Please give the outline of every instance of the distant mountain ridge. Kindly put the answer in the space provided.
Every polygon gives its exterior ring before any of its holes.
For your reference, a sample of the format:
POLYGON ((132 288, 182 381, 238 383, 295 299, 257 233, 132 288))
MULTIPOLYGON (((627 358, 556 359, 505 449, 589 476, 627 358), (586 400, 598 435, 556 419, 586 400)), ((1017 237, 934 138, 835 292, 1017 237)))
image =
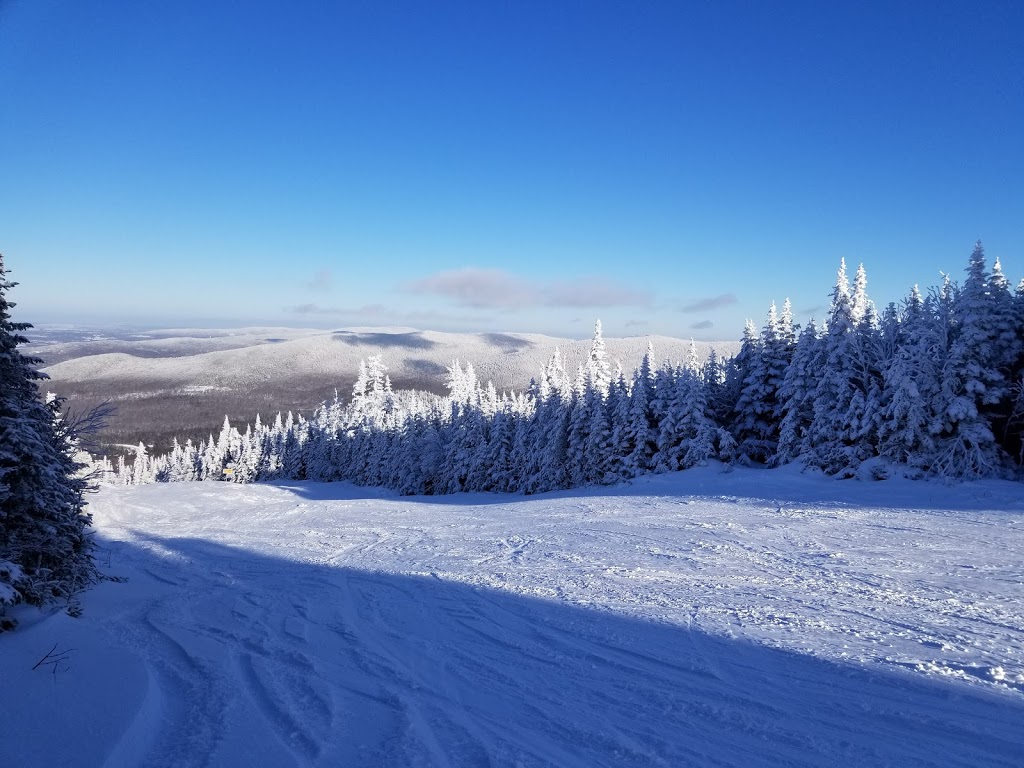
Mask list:
MULTIPOLYGON (((63 342, 53 338, 30 346, 29 352, 42 357, 52 390, 68 397, 73 407, 83 408, 109 399, 119 409, 103 439, 111 443, 153 442, 160 444, 174 436, 203 435, 218 427, 225 413, 234 420, 249 421, 261 412, 265 418, 280 410, 308 411, 337 392, 346 399, 356 378, 360 360, 380 354, 396 388, 444 392, 446 371, 453 360, 472 363, 481 381, 491 380, 499 390, 524 390, 558 347, 570 376, 586 358, 592 342, 525 333, 449 333, 403 328, 350 327, 333 330, 258 327, 237 329, 170 329, 118 335, 93 332, 86 338, 63 342)), ((630 373, 639 364, 650 342, 657 360, 681 361, 689 355, 691 341, 661 335, 605 339, 608 355, 630 373)), ((733 356, 740 342, 697 342, 698 359, 704 360, 713 348, 722 356, 733 356)))

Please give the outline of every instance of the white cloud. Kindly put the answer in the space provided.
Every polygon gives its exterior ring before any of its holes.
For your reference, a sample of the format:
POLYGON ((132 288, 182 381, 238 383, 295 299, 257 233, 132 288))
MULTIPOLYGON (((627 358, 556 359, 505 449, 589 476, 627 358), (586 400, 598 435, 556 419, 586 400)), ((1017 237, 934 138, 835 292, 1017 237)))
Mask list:
POLYGON ((413 293, 438 295, 452 300, 464 307, 511 310, 530 307, 573 308, 585 308, 629 306, 650 306, 653 298, 650 293, 633 289, 599 276, 583 276, 574 280, 553 282, 525 279, 500 269, 466 268, 441 272, 404 284, 405 290, 413 293))
POLYGON ((493 269, 465 268, 457 270, 443 271, 406 284, 406 290, 415 293, 433 294, 452 299, 458 304, 465 307, 509 309, 532 305, 536 286, 503 270, 493 269))
POLYGON ((680 307, 678 311, 685 313, 693 313, 711 310, 717 308, 735 304, 739 301, 733 293, 727 293, 717 296, 698 299, 691 302, 680 307))

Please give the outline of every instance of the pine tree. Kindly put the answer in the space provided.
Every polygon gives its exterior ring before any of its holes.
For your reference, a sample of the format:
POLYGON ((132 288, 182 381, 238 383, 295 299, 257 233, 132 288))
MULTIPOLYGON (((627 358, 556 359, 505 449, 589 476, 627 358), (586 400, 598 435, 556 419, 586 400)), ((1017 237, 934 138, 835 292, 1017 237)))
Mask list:
POLYGON ((728 408, 725 401, 725 389, 726 367, 715 349, 711 349, 707 359, 701 368, 701 375, 705 390, 709 412, 714 416, 716 423, 723 423, 727 421, 728 408))
POLYGON ((1001 402, 1009 396, 1009 386, 997 362, 1000 354, 999 335, 994 299, 990 289, 982 245, 979 240, 971 255, 964 284, 953 300, 953 329, 947 389, 951 397, 945 413, 948 429, 940 441, 940 454, 936 469, 943 474, 956 477, 987 476, 1004 474, 1007 460, 995 439, 992 429, 992 418, 1001 402))
POLYGON ((606 390, 601 389, 602 385, 588 378, 588 386, 584 401, 587 432, 583 445, 584 453, 584 484, 589 485, 605 484, 613 482, 611 471, 611 428, 607 406, 606 390))
POLYGON ((1017 336, 1021 341, 1017 359, 1011 368, 1010 381, 1010 398, 1004 442, 1004 446, 1009 454, 1014 457, 1018 467, 1024 465, 1024 278, 1017 285, 1013 301, 1014 321, 1017 336))
POLYGON ((486 490, 502 493, 513 492, 515 488, 513 467, 511 465, 515 433, 514 416, 506 409, 500 409, 494 413, 484 460, 481 464, 488 481, 486 490))
POLYGON ((735 447, 727 431, 719 428, 708 405, 706 387, 697 364, 695 346, 691 343, 691 352, 689 361, 679 374, 678 385, 681 391, 680 401, 682 414, 680 424, 684 450, 680 463, 681 468, 702 466, 720 450, 723 458, 730 459, 734 456, 735 447), (716 450, 716 442, 719 442, 719 450, 716 450))
POLYGON ((994 363, 1006 384, 1001 390, 1000 402, 994 405, 989 413, 996 439, 1009 454, 1014 455, 1018 452, 1014 415, 1017 405, 1020 363, 1024 357, 1024 324, 1019 321, 1017 302, 1003 271, 998 257, 994 262, 989 282, 991 308, 994 363))
POLYGON ((681 423, 684 417, 684 407, 681 397, 681 371, 665 365, 656 377, 656 401, 655 408, 658 418, 658 431, 656 437, 657 452, 654 458, 654 471, 658 473, 676 471, 681 468, 683 455, 685 451, 683 430, 681 423))
POLYGON ((760 352, 760 339, 756 328, 752 320, 748 319, 745 323, 739 353, 725 362, 725 378, 721 394, 722 408, 726 418, 727 426, 731 429, 735 428, 738 415, 736 409, 743 391, 745 381, 760 352))
POLYGON ((554 390, 544 402, 538 405, 535 428, 537 436, 537 454, 539 461, 536 473, 531 477, 525 490, 529 493, 536 493, 569 487, 568 463, 569 453, 569 416, 571 405, 571 393, 554 390))
POLYGON ((126 485, 129 481, 129 471, 126 465, 124 456, 123 454, 118 456, 115 471, 117 485, 126 485))
POLYGON ((601 320, 597 320, 595 324, 594 336, 588 358, 586 372, 599 392, 604 396, 611 382, 611 368, 607 356, 602 330, 601 320))
POLYGON ((7 292, 17 284, 6 279, 8 272, 0 255, 0 629, 13 627, 13 622, 2 617, 4 605, 22 601, 37 605, 58 598, 67 598, 96 579, 97 574, 91 554, 93 546, 89 533, 90 515, 86 512, 83 494, 87 487, 74 456, 74 430, 60 417, 60 399, 42 402, 37 382, 46 377, 35 368, 42 361, 22 355, 16 348, 28 340, 22 335, 31 325, 11 321, 10 309, 15 305, 7 300, 7 292))
POLYGON ((629 419, 630 398, 629 391, 621 365, 619 365, 610 388, 607 404, 610 434, 609 439, 609 460, 608 464, 609 482, 615 482, 627 479, 626 459, 631 452, 627 430, 629 419))
POLYGON ((627 478, 635 477, 649 472, 653 469, 657 448, 657 438, 659 427, 652 404, 655 397, 654 376, 652 369, 653 350, 650 343, 641 364, 635 372, 630 394, 629 421, 626 427, 623 442, 629 451, 624 461, 624 471, 627 478))
POLYGON ((932 416, 929 406, 935 404, 939 395, 939 378, 935 363, 935 353, 941 343, 941 336, 936 331, 936 321, 915 285, 905 302, 902 319, 894 329, 891 322, 885 324, 891 328, 886 335, 895 336, 895 348, 883 371, 883 405, 879 430, 880 454, 896 462, 921 469, 929 469, 935 460, 935 442, 930 430, 932 416))
POLYGON ((867 295, 867 282, 866 271, 862 262, 858 267, 855 277, 853 290, 850 298, 851 304, 850 310, 853 323, 855 326, 860 324, 871 307, 871 303, 867 295))
POLYGON ((843 429, 848 446, 847 451, 851 463, 856 464, 876 455, 883 398, 883 369, 886 362, 883 350, 884 346, 877 313, 872 303, 868 302, 860 314, 851 339, 850 349, 851 361, 851 397, 844 419, 843 429))
POLYGON ((991 308, 991 331, 993 338, 994 362, 1005 380, 1010 380, 1016 365, 1024 351, 1024 337, 1021 332, 1017 303, 1008 281, 1002 271, 1001 261, 997 258, 994 262, 989 281, 989 288, 991 308))
POLYGON ((856 470, 857 458, 852 450, 849 429, 850 408, 855 396, 854 336, 857 325, 854 320, 854 306, 850 293, 844 259, 840 265, 833 293, 827 331, 822 340, 825 365, 815 388, 813 407, 813 418, 808 430, 807 443, 810 449, 806 455, 811 463, 831 473, 851 474, 856 470))
POLYGON ((594 386, 582 366, 578 372, 577 382, 572 394, 572 398, 569 404, 566 458, 566 467, 568 487, 580 487, 587 484, 588 471, 585 444, 590 427, 587 403, 587 391, 594 386))
POLYGON ((136 447, 135 452, 135 458, 133 463, 131 484, 138 485, 146 484, 153 481, 155 474, 153 470, 146 446, 141 440, 136 447))
POLYGON ((768 463, 778 453, 779 433, 782 417, 782 406, 779 393, 793 353, 793 333, 791 308, 787 299, 782 318, 777 315, 775 304, 771 305, 766 323, 757 345, 751 344, 748 353, 747 373, 739 399, 735 407, 734 436, 738 445, 739 454, 749 460, 759 463, 768 463))

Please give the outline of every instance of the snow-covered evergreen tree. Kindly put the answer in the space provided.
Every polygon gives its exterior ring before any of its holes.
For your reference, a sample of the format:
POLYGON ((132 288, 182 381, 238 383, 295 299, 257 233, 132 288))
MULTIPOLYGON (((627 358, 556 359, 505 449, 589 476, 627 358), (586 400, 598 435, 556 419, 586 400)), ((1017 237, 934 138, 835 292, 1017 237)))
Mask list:
POLYGON ((611 366, 609 362, 603 337, 601 320, 596 320, 594 334, 587 362, 586 372, 596 389, 603 395, 611 384, 611 366))
POLYGON ((860 458, 852 443, 849 425, 851 406, 856 395, 855 377, 855 333, 857 328, 844 259, 840 265, 833 293, 827 331, 822 337, 824 364, 814 392, 812 421, 808 428, 807 445, 809 449, 805 454, 810 462, 831 473, 853 474, 860 458))
POLYGON ((135 449, 135 455, 133 463, 131 484, 139 485, 148 483, 154 481, 155 477, 155 473, 148 452, 147 448, 144 443, 140 441, 135 449))
POLYGON ((927 470, 935 461, 935 443, 931 428, 933 417, 930 407, 935 408, 939 395, 939 372, 936 366, 936 354, 943 341, 935 326, 937 321, 922 298, 918 289, 916 285, 904 304, 903 316, 896 328, 888 332, 896 335, 894 352, 883 369, 883 406, 878 433, 880 454, 896 462, 927 470))
POLYGON ((83 495, 87 485, 80 472, 82 466, 74 458, 74 430, 61 418, 59 398, 43 402, 37 383, 46 377, 36 369, 41 360, 22 355, 17 348, 28 340, 22 335, 31 325, 12 321, 10 311, 14 304, 7 299, 7 292, 17 284, 8 280, 3 260, 0 255, 0 630, 14 625, 2 615, 5 605, 22 601, 37 604, 57 598, 67 598, 95 579, 97 574, 91 554, 90 521, 83 495))
MULTIPOLYGON (((884 351, 885 343, 880 326, 879 318, 873 304, 865 299, 865 304, 858 317, 849 348, 851 357, 850 380, 851 395, 843 425, 850 463, 856 464, 876 455, 883 400, 883 370, 887 363, 884 351)), ((857 276, 863 273, 862 265, 857 276)))
POLYGON ((726 424, 728 428, 736 430, 738 415, 737 406, 743 391, 745 381, 760 352, 760 339, 755 324, 748 318, 745 324, 738 354, 725 362, 725 378, 721 395, 726 424))
POLYGON ((588 371, 587 384, 583 400, 584 417, 586 426, 586 434, 583 442, 582 481, 581 485, 591 485, 606 484, 614 481, 611 471, 611 428, 607 406, 606 385, 593 379, 588 371))
POLYGON ((609 454, 608 471, 610 480, 614 482, 627 479, 626 460, 632 451, 627 428, 629 423, 630 395, 624 372, 619 364, 615 373, 609 392, 607 404, 609 423, 609 454))
POLYGON ((634 477, 650 471, 654 468, 654 461, 657 451, 657 437, 659 429, 653 406, 655 395, 653 363, 653 348, 649 345, 640 366, 635 373, 630 391, 629 422, 624 428, 623 443, 628 452, 622 464, 626 478, 634 477))
POLYGON ((682 394, 681 369, 665 365, 658 372, 655 378, 655 393, 654 410, 658 425, 656 436, 657 451, 653 459, 655 472, 679 471, 682 465, 682 458, 685 451, 684 436, 681 423, 684 417, 682 394))
POLYGON ((991 418, 997 407, 1009 394, 1009 385, 999 365, 1002 348, 995 300, 990 289, 982 245, 979 240, 971 255, 964 284, 956 294, 953 303, 953 329, 946 380, 950 397, 945 415, 948 425, 940 439, 939 456, 936 468, 942 473, 957 477, 1002 475, 1006 468, 1006 458, 993 433, 991 418))
POLYGON ((782 317, 778 316, 774 302, 770 307, 767 321, 758 342, 753 342, 751 326, 745 333, 747 352, 746 374, 740 394, 734 409, 735 414, 733 431, 739 455, 749 461, 767 463, 778 454, 779 435, 782 419, 782 406, 780 392, 793 352, 793 330, 791 306, 787 300, 782 317))
POLYGON ((732 460, 736 451, 728 432, 718 426, 708 403, 706 382, 698 365, 695 346, 691 340, 691 352, 687 363, 678 374, 678 385, 681 392, 680 401, 682 416, 680 423, 684 450, 680 463, 680 469, 703 465, 717 454, 725 460, 732 460))

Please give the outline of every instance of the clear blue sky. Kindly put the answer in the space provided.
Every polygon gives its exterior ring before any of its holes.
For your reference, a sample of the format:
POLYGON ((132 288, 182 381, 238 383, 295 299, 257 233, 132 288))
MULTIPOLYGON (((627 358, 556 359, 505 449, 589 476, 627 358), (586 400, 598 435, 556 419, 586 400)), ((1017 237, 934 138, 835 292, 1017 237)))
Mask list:
POLYGON ((979 236, 1015 282, 1024 272, 1024 3, 627 2, 200 2, 0 0, 0 249, 14 273, 18 319, 34 322, 185 324, 402 325, 445 330, 526 330, 586 337, 596 316, 611 335, 654 334, 737 339, 746 316, 761 323, 769 302, 791 296, 797 311, 821 316, 840 256, 867 264, 871 296, 880 304, 900 298, 912 283, 935 284, 942 269, 959 277, 979 236))

